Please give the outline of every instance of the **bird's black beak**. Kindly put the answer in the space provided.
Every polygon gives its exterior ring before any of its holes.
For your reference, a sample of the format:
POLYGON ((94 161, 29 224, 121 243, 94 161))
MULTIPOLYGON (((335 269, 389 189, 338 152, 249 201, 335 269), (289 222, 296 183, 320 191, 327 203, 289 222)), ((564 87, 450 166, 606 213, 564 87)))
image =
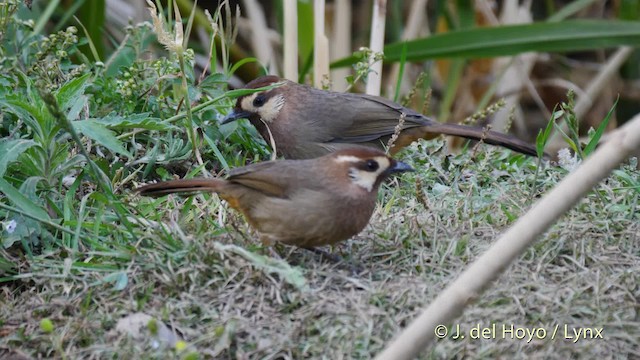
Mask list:
POLYGON ((400 161, 396 161, 394 165, 388 169, 389 173, 407 172, 411 172, 415 171, 411 166, 405 163, 400 161))
POLYGON ((245 111, 238 111, 232 110, 221 122, 221 124, 226 124, 235 121, 239 119, 249 119, 249 118, 252 114, 252 113, 245 111))

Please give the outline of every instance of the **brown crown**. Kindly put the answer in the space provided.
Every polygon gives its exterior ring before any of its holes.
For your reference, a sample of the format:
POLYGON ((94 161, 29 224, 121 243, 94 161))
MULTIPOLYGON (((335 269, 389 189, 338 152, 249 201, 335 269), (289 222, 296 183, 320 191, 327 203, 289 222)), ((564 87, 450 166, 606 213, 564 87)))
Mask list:
POLYGON ((373 158, 379 156, 388 156, 384 152, 378 149, 370 147, 353 145, 355 146, 344 149, 336 151, 328 156, 337 157, 343 155, 349 155, 357 157, 364 159, 368 159, 373 158))
POLYGON ((268 86, 274 83, 281 81, 282 80, 278 77, 274 75, 266 75, 268 76, 263 76, 255 79, 245 85, 244 89, 254 89, 263 87, 268 86))

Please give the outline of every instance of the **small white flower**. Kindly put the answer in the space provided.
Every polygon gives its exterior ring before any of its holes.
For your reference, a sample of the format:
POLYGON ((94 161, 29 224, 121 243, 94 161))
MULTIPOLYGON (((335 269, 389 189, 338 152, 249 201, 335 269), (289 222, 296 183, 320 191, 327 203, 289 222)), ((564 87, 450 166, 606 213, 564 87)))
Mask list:
POLYGON ((76 180, 77 177, 73 175, 68 175, 63 177, 62 182, 63 186, 64 186, 67 188, 71 187, 76 180))
POLYGON ((14 220, 10 220, 9 222, 5 223, 5 230, 10 234, 14 232, 17 226, 17 222, 14 220))
POLYGON ((578 159, 576 154, 572 154, 572 152, 567 148, 563 148, 558 151, 558 162, 561 167, 568 171, 572 171, 577 168, 580 163, 578 159))

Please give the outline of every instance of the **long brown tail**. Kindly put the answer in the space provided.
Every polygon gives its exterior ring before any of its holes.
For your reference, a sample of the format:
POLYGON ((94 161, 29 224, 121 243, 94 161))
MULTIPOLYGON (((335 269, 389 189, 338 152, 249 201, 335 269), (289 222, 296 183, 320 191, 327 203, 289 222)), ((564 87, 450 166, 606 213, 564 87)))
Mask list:
POLYGON ((206 192, 218 192, 223 185, 225 184, 226 180, 218 179, 181 179, 149 184, 136 189, 141 195, 146 196, 157 197, 173 193, 183 193, 206 192))
POLYGON ((479 127, 475 127, 455 124, 441 123, 435 123, 431 125, 420 127, 425 133, 435 133, 462 137, 474 140, 482 141, 488 144, 500 146, 525 154, 532 156, 537 156, 536 148, 534 145, 508 134, 498 132, 489 130, 479 127))

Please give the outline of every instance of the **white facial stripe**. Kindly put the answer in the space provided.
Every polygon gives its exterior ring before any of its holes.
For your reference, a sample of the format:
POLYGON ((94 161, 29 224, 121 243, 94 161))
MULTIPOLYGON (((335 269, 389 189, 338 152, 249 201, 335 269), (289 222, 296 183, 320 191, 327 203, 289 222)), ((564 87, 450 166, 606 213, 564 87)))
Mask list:
POLYGON ((348 155, 340 155, 334 160, 337 162, 349 162, 356 163, 362 160, 363 159, 354 156, 348 155))
POLYGON ((246 111, 255 112, 255 109, 253 105, 253 102, 258 93, 254 93, 244 98, 241 103, 241 108, 246 111))
POLYGON ((263 120, 269 123, 273 121, 278 115, 285 103, 285 97, 281 94, 272 97, 268 100, 266 104, 259 109, 258 112, 263 120))
MULTIPOLYGON (((369 192, 371 192, 379 176, 391 166, 390 162, 388 158, 382 156, 373 158, 379 165, 378 169, 372 172, 363 170, 353 167, 349 170, 349 175, 353 183, 363 188, 369 192)), ((343 155, 336 158, 336 161, 341 162, 360 162, 363 160, 354 156, 343 155)))
POLYGON ((360 170, 355 168, 351 168, 349 174, 351 179, 354 184, 359 186, 363 188, 369 192, 371 192, 376 181, 378 176, 378 172, 368 172, 360 170))
POLYGON ((285 103, 285 98, 283 94, 278 94, 268 99, 264 105, 260 107, 255 107, 253 103, 255 99, 260 93, 254 93, 244 98, 241 102, 241 107, 243 110, 258 114, 265 122, 269 123, 276 119, 280 111, 283 107, 285 103))
POLYGON ((380 167, 379 168, 380 172, 387 170, 390 166, 391 165, 389 159, 386 157, 379 156, 374 158, 378 163, 380 167))

